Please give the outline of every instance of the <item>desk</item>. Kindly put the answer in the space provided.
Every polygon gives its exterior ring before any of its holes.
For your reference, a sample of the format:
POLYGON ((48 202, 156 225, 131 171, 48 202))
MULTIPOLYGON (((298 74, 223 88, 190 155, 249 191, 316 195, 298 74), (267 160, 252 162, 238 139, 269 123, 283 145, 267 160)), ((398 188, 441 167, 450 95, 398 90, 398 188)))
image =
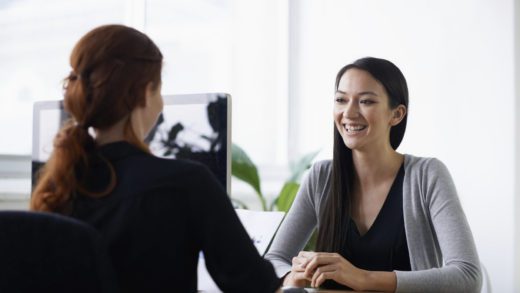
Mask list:
MULTIPOLYGON (((366 291, 360 292, 362 291, 341 290, 330 290, 322 289, 322 290, 310 288, 305 288, 305 291, 309 293, 371 293, 379 293, 377 292, 370 291, 366 291)), ((202 290, 204 291, 199 291, 197 292, 212 293, 219 293, 222 291, 214 290, 202 290)))
MULTIPOLYGON (((361 293, 361 291, 341 290, 334 290, 318 289, 306 288, 305 290, 309 293, 357 293, 361 293)), ((368 291, 363 291, 363 293, 367 293, 372 292, 372 293, 376 293, 378 292, 368 291)))
MULTIPOLYGON (((298 292, 313 293, 361 293, 361 291, 345 290, 330 290, 324 289, 306 288, 302 289, 294 288, 298 290, 298 292)), ((291 287, 282 287, 283 292, 289 292, 291 291, 291 287)), ((376 293, 378 292, 368 291, 363 291, 363 293, 372 292, 372 293, 376 293)))

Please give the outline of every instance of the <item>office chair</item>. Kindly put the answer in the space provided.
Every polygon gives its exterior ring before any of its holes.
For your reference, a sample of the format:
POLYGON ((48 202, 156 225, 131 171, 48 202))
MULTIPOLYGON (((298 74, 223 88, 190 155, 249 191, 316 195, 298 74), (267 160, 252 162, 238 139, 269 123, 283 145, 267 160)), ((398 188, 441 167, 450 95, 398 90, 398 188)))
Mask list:
POLYGON ((118 292, 119 290, 112 267, 100 236, 95 229, 79 221, 55 214, 17 211, 1 211, 0 216, 0 292, 118 292))
POLYGON ((492 293, 492 289, 490 277, 488 272, 486 268, 482 262, 479 264, 481 265, 482 277, 482 284, 481 293, 492 293))

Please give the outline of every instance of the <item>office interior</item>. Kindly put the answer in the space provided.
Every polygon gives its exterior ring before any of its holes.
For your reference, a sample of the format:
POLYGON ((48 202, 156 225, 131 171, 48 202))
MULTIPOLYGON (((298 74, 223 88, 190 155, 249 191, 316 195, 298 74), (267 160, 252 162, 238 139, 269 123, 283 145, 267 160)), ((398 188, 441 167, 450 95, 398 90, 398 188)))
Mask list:
MULTIPOLYGON (((473 233, 481 261, 488 273, 493 292, 516 292, 520 285, 520 2, 513 0, 452 1, 376 0, 124 0, 0 0, 0 210, 27 209, 31 186, 32 105, 36 101, 61 99, 62 81, 69 73, 68 58, 73 45, 87 31, 100 24, 119 23, 134 27, 146 33, 157 43, 164 55, 163 94, 224 92, 232 95, 232 141, 244 149, 259 168, 263 191, 268 197, 276 194, 288 175, 290 163, 308 152, 319 151, 315 160, 330 159, 332 155, 332 107, 335 75, 342 66, 361 57, 372 56, 391 60, 401 69, 407 79, 410 92, 408 128, 399 152, 442 159, 451 172, 473 233)), ((253 189, 233 178, 231 196, 245 202, 253 209, 261 209, 253 189)))

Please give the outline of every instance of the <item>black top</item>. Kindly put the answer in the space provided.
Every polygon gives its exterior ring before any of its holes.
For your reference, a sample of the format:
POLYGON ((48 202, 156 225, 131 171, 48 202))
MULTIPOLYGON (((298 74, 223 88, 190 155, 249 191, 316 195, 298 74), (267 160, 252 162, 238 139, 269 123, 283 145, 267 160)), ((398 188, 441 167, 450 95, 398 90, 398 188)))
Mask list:
MULTIPOLYGON (((411 269, 403 216, 403 203, 402 199, 403 193, 404 165, 402 165, 396 176, 385 201, 373 224, 364 235, 360 234, 354 221, 350 219, 347 231, 346 244, 341 254, 356 267, 361 269, 373 271, 392 271, 396 270, 405 271, 410 271, 411 269)), ((334 288, 338 288, 337 284, 330 282, 327 285, 334 288)))
MULTIPOLYGON (((123 291, 144 292, 195 292, 197 288, 197 264, 200 250, 204 253, 207 269, 217 284, 224 292, 274 292, 280 283, 270 263, 261 258, 238 218, 225 191, 206 167, 193 162, 158 158, 144 152, 126 142, 118 142, 102 146, 99 153, 113 164, 117 178, 116 187, 110 195, 99 199, 77 195, 74 204, 72 216, 90 223, 100 231, 108 243, 110 255, 123 291)), ((91 168, 92 172, 88 176, 90 182, 106 182, 108 171, 107 164, 102 161, 91 168)), ((99 184, 90 184, 90 188, 95 190, 100 188, 99 184)))

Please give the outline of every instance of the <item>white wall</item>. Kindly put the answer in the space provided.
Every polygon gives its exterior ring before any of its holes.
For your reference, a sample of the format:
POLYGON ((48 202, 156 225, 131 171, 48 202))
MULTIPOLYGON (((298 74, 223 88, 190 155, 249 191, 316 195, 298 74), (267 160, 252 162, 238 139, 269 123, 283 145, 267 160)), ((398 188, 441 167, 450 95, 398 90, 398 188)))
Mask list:
POLYGON ((233 42, 232 84, 230 88, 233 96, 233 140, 241 146, 252 158, 257 163, 263 165, 287 165, 287 155, 287 55, 287 2, 278 0, 233 0, 234 10, 232 31, 235 38, 233 42))
POLYGON ((318 148, 325 149, 321 157, 331 157, 332 135, 332 121, 331 116, 334 78, 338 68, 363 56, 374 56, 389 59, 401 68, 408 81, 410 91, 409 126, 400 151, 417 155, 438 157, 447 165, 454 179, 475 239, 481 260, 489 271, 494 292, 513 292, 514 277, 515 181, 515 98, 514 75, 514 20, 512 0, 453 1, 449 0, 427 1, 402 0, 386 1, 361 1, 326 0, 322 1, 301 1, 297 8, 302 10, 302 29, 304 33, 300 41, 300 105, 298 103, 300 134, 296 139, 300 154, 318 148))

